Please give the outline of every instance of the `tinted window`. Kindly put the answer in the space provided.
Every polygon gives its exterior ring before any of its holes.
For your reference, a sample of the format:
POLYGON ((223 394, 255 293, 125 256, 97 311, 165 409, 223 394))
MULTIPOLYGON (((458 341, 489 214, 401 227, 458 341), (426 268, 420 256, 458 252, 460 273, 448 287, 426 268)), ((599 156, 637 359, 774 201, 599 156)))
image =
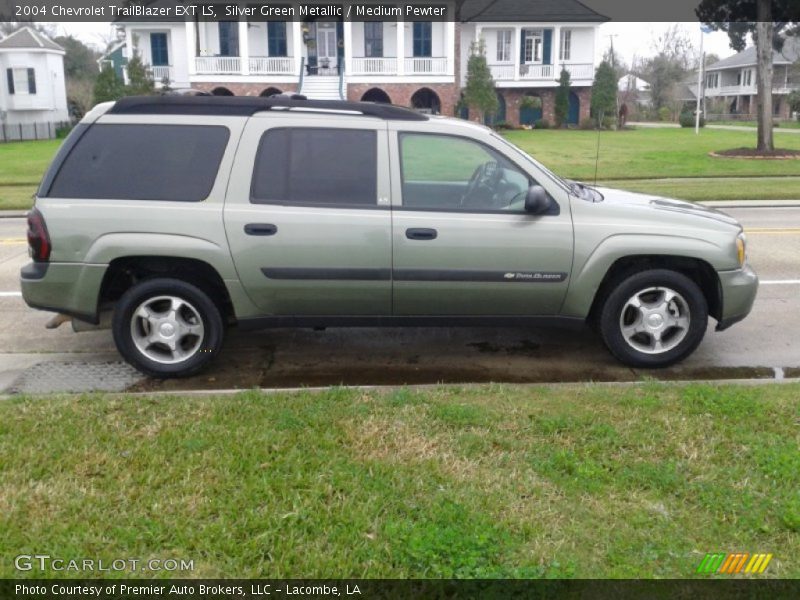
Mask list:
POLYGON ((266 132, 260 142, 255 165, 250 200, 255 203, 278 203, 352 206, 377 205, 377 139, 375 131, 311 128, 278 128, 266 132))
POLYGON ((208 198, 230 135, 226 127, 167 125, 121 125, 99 124, 90 127, 67 157, 55 178, 48 195, 52 197, 102 199, 187 201, 198 201, 208 198))
POLYGON ((423 134, 401 134, 402 184, 403 206, 414 209, 450 211, 454 210, 475 211, 524 210, 524 199, 530 184, 529 177, 502 155, 481 144, 460 137, 423 134))

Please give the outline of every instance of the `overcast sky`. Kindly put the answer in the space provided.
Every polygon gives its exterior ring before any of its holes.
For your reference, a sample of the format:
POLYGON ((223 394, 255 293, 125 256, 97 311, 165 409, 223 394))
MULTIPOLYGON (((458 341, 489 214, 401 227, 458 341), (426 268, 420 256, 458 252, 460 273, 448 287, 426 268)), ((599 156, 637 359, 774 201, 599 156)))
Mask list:
MULTIPOLYGON (((610 44, 612 34, 615 49, 629 64, 634 56, 642 57, 652 55, 652 41, 673 24, 661 22, 652 23, 634 22, 610 22, 602 25, 599 32, 597 61, 602 57, 602 53, 610 44)), ((58 23, 59 33, 71 34, 87 43, 92 43, 104 47, 104 40, 113 35, 114 27, 108 23, 58 23)), ((704 46, 705 53, 714 53, 722 58, 733 53, 728 44, 727 34, 720 32, 705 33, 704 46)), ((696 49, 699 49, 700 39, 699 23, 680 23, 690 37, 696 49)))

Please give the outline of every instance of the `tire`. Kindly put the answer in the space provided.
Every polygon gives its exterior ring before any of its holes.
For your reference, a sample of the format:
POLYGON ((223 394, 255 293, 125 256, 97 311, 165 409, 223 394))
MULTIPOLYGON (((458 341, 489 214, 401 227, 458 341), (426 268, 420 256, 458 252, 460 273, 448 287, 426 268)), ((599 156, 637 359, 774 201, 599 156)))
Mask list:
POLYGON ((632 367, 661 368, 677 363, 691 354, 701 342, 707 328, 708 318, 708 306, 705 297, 697 284, 681 273, 664 269, 654 269, 640 272, 621 278, 612 288, 602 307, 599 324, 602 339, 613 355, 623 363, 632 367))
POLYGON ((159 278, 143 281, 126 291, 115 307, 112 326, 113 337, 118 350, 127 362, 146 375, 157 378, 186 377, 197 373, 209 364, 221 350, 224 334, 224 325, 218 308, 207 294, 192 284, 176 279, 159 278))

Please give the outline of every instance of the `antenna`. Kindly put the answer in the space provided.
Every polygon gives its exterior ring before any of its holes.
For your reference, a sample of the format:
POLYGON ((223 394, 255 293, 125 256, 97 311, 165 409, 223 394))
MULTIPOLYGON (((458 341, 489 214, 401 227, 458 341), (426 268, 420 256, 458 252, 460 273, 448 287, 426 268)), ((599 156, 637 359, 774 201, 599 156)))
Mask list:
POLYGON ((594 186, 597 187, 597 180, 599 160, 600 140, 600 133, 604 116, 604 112, 602 110, 598 112, 598 128, 597 132, 596 155, 595 169, 594 180, 594 186))

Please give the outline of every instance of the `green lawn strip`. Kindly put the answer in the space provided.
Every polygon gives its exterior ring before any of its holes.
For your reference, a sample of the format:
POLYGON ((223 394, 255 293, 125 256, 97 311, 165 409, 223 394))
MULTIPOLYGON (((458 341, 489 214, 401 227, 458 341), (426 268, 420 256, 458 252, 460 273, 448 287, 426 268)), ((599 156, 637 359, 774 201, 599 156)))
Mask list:
POLYGON ((0 144, 0 185, 21 184, 38 185, 45 170, 63 140, 49 140, 43 141, 15 142, 0 144))
MULTIPOLYGON (((715 158, 707 155, 711 151, 742 147, 755 147, 757 132, 704 129, 697 136, 692 129, 667 129, 643 128, 635 130, 601 132, 597 178, 604 180, 679 177, 796 176, 800 167, 800 160, 750 160, 715 158)), ((593 131, 569 130, 533 130, 504 132, 507 138, 560 175, 583 180, 594 180, 595 164, 598 134, 593 131)), ((777 146, 800 150, 800 135, 786 135, 777 140, 777 146)))
POLYGON ((715 200, 741 200, 750 199, 781 200, 800 200, 800 177, 766 177, 756 178, 748 177, 746 178, 678 178, 659 180, 644 179, 640 180, 622 180, 598 181, 597 185, 669 197, 696 201, 715 200))
POLYGON ((645 384, 632 386, 517 387, 496 385, 383 392, 336 389, 321 393, 265 394, 254 392, 207 398, 89 396, 9 399, 0 406, 0 577, 42 575, 38 572, 14 573, 12 557, 22 553, 45 553, 58 557, 193 558, 196 569, 185 576, 225 577, 691 577, 706 552, 774 552, 767 576, 800 577, 795 557, 800 551, 800 488, 799 385, 741 386, 645 384))
POLYGON ((33 204, 32 197, 36 190, 36 185, 25 184, 27 185, 0 185, 0 210, 25 210, 30 208, 33 204))
MULTIPOLYGON (((730 126, 739 126, 757 128, 757 121, 745 121, 729 120, 727 121, 707 121, 705 125, 710 126, 719 125, 730 126)), ((794 120, 782 120, 777 127, 774 128, 774 131, 778 132, 782 129, 796 129, 800 128, 800 121, 794 120)))

